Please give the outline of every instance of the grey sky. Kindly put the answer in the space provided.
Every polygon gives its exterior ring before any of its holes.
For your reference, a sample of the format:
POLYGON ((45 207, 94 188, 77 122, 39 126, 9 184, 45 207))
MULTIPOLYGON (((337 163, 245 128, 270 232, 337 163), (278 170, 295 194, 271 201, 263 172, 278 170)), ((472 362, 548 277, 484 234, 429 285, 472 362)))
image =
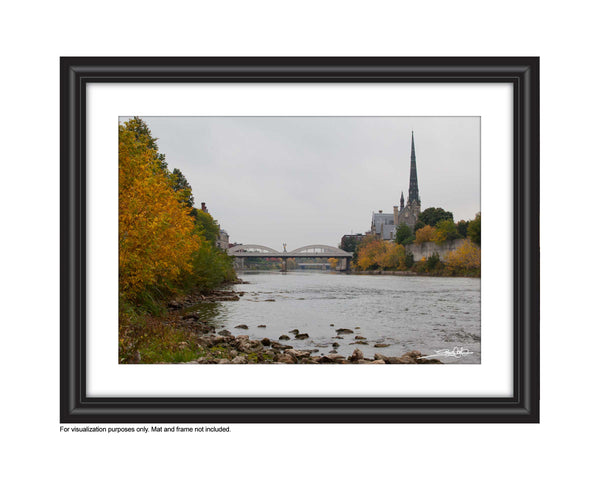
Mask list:
POLYGON ((370 229, 371 213, 380 209, 391 214, 393 205, 398 205, 401 192, 408 196, 411 130, 414 130, 419 186, 422 208, 441 207, 454 213, 455 221, 473 218, 480 208, 480 117, 143 117, 158 141, 159 150, 165 154, 170 169, 179 168, 191 184, 197 208, 204 201, 213 216, 229 234, 231 242, 263 244, 281 251, 283 241, 288 244, 288 250, 314 243, 338 245, 342 235, 352 232, 363 233, 370 229))

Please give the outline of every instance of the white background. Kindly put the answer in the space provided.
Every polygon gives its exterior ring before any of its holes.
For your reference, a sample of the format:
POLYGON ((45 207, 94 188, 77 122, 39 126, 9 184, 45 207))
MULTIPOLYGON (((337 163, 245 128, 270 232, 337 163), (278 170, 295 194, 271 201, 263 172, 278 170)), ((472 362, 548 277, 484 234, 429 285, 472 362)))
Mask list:
POLYGON ((508 84, 445 84, 357 85, 273 84, 185 85, 95 84, 88 87, 87 159, 88 227, 87 303, 88 391, 89 396, 440 396, 512 396, 512 257, 513 190, 512 184, 512 86, 508 84), (118 330, 118 214, 118 148, 116 120, 123 111, 152 116, 168 112, 172 115, 335 115, 459 115, 481 117, 481 210, 483 218, 494 219, 483 223, 481 297, 481 365, 449 365, 443 368, 396 365, 378 369, 361 366, 346 369, 335 366, 315 368, 308 365, 280 366, 236 366, 204 365, 200 368, 183 365, 119 365, 115 334, 118 330))
POLYGON ((246 477, 330 478, 395 477, 528 478, 592 478, 598 471, 596 464, 598 420, 597 343, 599 332, 596 298, 598 263, 594 245, 600 231, 594 214, 599 168, 597 137, 599 103, 596 17, 591 2, 427 2, 267 2, 248 2, 138 2, 14 2, 3 8, 2 47, 2 170, 0 190, 2 205, 2 330, 3 383, 1 435, 7 442, 0 471, 15 470, 8 478, 60 477, 86 478, 246 477), (232 425, 233 433, 197 435, 111 435, 59 433, 58 417, 58 242, 59 55, 539 55, 542 59, 542 379, 541 425, 232 425))

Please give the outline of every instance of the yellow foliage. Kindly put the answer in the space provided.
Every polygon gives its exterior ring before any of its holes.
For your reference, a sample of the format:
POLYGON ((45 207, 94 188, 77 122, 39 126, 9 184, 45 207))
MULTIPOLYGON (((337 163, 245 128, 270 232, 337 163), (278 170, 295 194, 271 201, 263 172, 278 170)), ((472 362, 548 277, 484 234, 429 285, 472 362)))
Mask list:
POLYGON ((363 240, 359 249, 357 264, 361 270, 366 270, 374 268, 378 268, 390 270, 405 269, 405 250, 403 246, 392 242, 388 242, 381 240, 373 239, 366 242, 363 240))
POLYGON ((337 267, 339 263, 339 259, 335 258, 329 258, 328 261, 332 270, 335 270, 337 267))
POLYGON ((194 224, 188 208, 184 207, 179 201, 179 195, 171 189, 170 181, 160 167, 155 151, 137 139, 133 133, 120 126, 119 131, 119 246, 120 292, 125 299, 132 298, 149 286, 164 286, 177 278, 180 273, 191 271, 191 254, 199 248, 202 241, 199 235, 194 234, 194 224))
POLYGON ((445 262, 448 267, 454 270, 465 269, 479 269, 481 264, 481 249, 469 240, 467 240, 463 245, 456 250, 448 253, 445 258, 445 262))
POLYGON ((415 236, 415 244, 421 244, 421 243, 434 241, 436 237, 436 228, 428 225, 416 231, 415 236))

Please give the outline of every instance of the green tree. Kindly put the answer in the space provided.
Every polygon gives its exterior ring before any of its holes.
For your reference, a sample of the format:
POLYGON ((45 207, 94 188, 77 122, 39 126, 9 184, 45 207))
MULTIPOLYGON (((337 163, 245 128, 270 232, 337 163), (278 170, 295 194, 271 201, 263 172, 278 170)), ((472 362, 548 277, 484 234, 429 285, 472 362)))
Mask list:
POLYGON ((414 236, 411 228, 404 223, 402 223, 396 228, 395 241, 396 243, 402 245, 407 245, 414 242, 415 237, 414 236))
POLYGON ((434 241, 439 244, 452 240, 459 238, 459 235, 456 224, 451 220, 441 220, 436 226, 436 231, 434 241))
POLYGON ((219 236, 219 225, 213 218, 210 214, 199 209, 193 208, 193 214, 195 218, 197 226, 201 234, 211 245, 215 245, 217 240, 219 236))
POLYGON ((362 239, 361 236, 355 235, 343 235, 339 248, 347 252, 351 252, 352 253, 356 252, 358 245, 362 239))
POLYGON ((470 240, 479 246, 481 245, 481 213, 477 213, 477 214, 474 220, 470 221, 467 231, 468 236, 470 240))
POLYGON ((441 208, 430 207, 420 213, 418 219, 418 223, 422 222, 423 225, 420 225, 417 229, 417 225, 415 225, 415 231, 421 228, 425 225, 429 225, 435 227, 440 221, 445 220, 449 220, 453 221, 453 215, 452 213, 441 208))
POLYGON ((467 231, 470 221, 460 220, 457 224, 457 231, 461 238, 466 238, 467 236, 467 231))
POLYGON ((414 256, 412 252, 406 252, 405 259, 405 264, 406 268, 411 268, 414 264, 414 256))
POLYGON ((192 194, 192 189, 189 183, 186 178, 181 171, 177 168, 175 168, 170 176, 172 187, 175 192, 179 192, 181 202, 187 207, 192 208, 194 204, 194 198, 192 194))

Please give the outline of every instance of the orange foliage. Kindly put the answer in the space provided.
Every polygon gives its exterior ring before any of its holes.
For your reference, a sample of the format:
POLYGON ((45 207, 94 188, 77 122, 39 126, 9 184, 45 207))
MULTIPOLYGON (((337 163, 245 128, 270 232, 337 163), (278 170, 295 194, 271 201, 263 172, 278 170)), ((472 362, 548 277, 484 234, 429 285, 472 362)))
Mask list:
POLYGON ((331 269, 334 270, 336 269, 339 263, 339 259, 333 257, 328 259, 329 264, 331 269))
POLYGON ((436 237, 436 228, 428 225, 427 225, 422 228, 416 231, 415 236, 415 244, 421 244, 421 243, 434 241, 436 237))
POLYGON ((179 196, 171 187, 170 180, 161 168, 155 151, 136 138, 133 133, 120 126, 119 131, 119 247, 120 291, 124 299, 130 299, 150 286, 164 286, 173 281, 182 273, 191 271, 191 254, 200 247, 202 240, 194 231, 194 225, 190 210, 181 204, 179 196))
POLYGON ((470 269, 479 269, 481 264, 481 249, 469 240, 467 240, 461 247, 454 251, 448 253, 445 258, 445 264, 453 270, 470 269))
POLYGON ((388 242, 373 238, 368 240, 366 239, 361 242, 358 252, 357 266, 362 270, 366 270, 374 268, 378 268, 392 270, 405 269, 405 250, 403 246, 392 242, 388 242))

